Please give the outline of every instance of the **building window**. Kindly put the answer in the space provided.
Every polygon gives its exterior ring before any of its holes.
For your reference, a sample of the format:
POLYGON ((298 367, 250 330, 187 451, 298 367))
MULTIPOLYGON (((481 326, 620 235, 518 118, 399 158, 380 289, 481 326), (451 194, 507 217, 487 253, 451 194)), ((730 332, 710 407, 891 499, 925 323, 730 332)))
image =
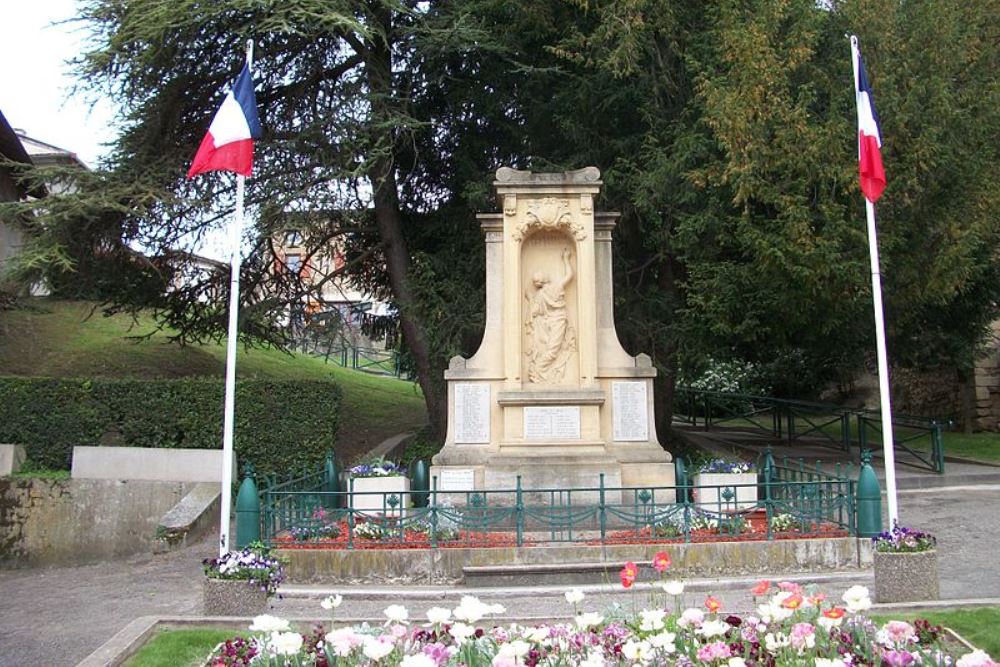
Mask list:
POLYGON ((290 254, 286 255, 285 262, 289 272, 298 275, 302 269, 302 257, 298 254, 290 254))
POLYGON ((284 247, 301 247, 303 241, 301 232, 297 230, 290 230, 285 233, 284 247))

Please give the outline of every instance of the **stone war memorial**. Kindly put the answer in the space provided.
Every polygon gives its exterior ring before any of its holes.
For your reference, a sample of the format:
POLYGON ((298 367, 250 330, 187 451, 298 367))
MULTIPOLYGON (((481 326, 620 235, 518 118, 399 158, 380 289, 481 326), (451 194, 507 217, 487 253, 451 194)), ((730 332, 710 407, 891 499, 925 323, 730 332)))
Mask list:
POLYGON ((595 499, 602 475, 604 488, 672 486, 675 477, 671 457, 657 441, 653 409, 653 379, 657 373, 647 355, 630 356, 619 343, 614 322, 612 272, 612 234, 618 214, 594 210, 602 183, 596 167, 561 173, 537 173, 504 167, 498 170, 494 182, 502 212, 478 215, 486 245, 486 329, 479 349, 471 358, 453 357, 445 374, 448 385, 449 417, 447 438, 441 451, 432 460, 431 474, 439 492, 481 490, 514 490, 519 481, 526 493, 538 489, 587 488, 595 499))

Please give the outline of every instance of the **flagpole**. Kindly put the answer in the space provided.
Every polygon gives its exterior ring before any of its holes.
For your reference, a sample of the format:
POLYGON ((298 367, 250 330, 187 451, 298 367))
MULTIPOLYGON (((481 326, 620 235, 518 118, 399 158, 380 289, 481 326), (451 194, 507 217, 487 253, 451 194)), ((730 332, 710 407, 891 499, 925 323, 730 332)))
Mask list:
MULTIPOLYGON (((230 551, 231 542, 230 535, 231 500, 233 481, 234 454, 233 447, 235 395, 235 370, 238 339, 238 322, 242 232, 244 224, 244 205, 245 177, 241 174, 236 174, 236 185, 235 219, 231 232, 231 267, 225 390, 223 449, 219 552, 220 556, 230 551)), ((253 48, 253 40, 248 40, 246 50, 246 60, 248 67, 252 68, 253 48)))
POLYGON ((877 345, 877 358, 880 394, 881 420, 888 511, 890 528, 898 523, 898 510, 891 409, 887 355, 879 257, 877 239, 874 204, 865 197, 867 225, 877 345))
MULTIPOLYGON (((871 271, 874 315, 876 328, 876 342, 880 397, 880 406, 884 464, 886 473, 887 504, 890 528, 898 524, 898 510, 889 380, 881 281, 874 203, 865 194, 867 229, 871 271)), ((855 94, 857 98, 859 87, 859 49, 857 37, 849 34, 851 46, 855 94)))

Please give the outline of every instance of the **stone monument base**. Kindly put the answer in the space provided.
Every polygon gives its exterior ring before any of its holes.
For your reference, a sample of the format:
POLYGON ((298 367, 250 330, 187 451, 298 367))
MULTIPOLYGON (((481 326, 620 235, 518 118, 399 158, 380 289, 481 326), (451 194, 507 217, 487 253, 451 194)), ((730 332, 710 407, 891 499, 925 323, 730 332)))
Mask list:
POLYGON ((487 501, 489 505, 511 505, 515 503, 519 476, 522 500, 525 504, 597 504, 600 500, 601 474, 605 491, 605 502, 615 504, 632 502, 633 488, 671 487, 675 484, 674 464, 658 462, 623 463, 606 456, 553 455, 535 456, 505 454, 492 457, 485 465, 435 465, 431 467, 432 489, 436 486, 439 502, 446 497, 448 504, 465 505, 467 492, 487 491, 508 493, 489 493, 487 501), (561 497, 553 493, 563 491, 561 497), (572 494, 564 493, 572 488, 572 494))

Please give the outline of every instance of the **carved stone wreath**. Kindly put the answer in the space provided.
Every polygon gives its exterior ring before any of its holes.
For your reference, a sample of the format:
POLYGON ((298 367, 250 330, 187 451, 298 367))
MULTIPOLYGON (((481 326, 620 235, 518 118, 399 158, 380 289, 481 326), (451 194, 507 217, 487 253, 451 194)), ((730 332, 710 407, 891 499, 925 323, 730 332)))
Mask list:
POLYGON ((586 239, 586 233, 582 224, 575 222, 569 209, 569 201, 548 197, 534 202, 528 208, 525 221, 521 222, 512 233, 512 239, 518 242, 523 240, 530 230, 537 229, 547 230, 563 228, 570 232, 576 240, 580 241, 586 239))

